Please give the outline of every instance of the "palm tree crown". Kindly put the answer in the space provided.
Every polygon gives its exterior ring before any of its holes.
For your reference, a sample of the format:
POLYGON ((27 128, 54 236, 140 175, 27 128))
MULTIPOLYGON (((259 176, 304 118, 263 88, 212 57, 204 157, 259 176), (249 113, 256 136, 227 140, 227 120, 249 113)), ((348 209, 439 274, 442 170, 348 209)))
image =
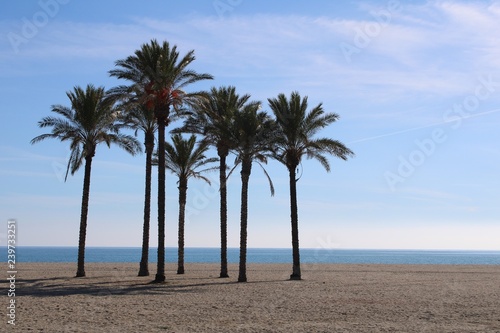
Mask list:
POLYGON ((186 140, 179 134, 175 134, 171 137, 172 141, 172 144, 165 142, 166 162, 166 168, 179 177, 179 179, 187 179, 191 178, 200 179, 210 183, 209 179, 202 175, 203 170, 200 171, 199 168, 209 163, 216 162, 218 158, 207 158, 205 155, 209 148, 208 142, 203 141, 196 145, 196 136, 192 135, 186 140))
POLYGON ((150 109, 154 109, 156 118, 162 120, 166 126, 170 122, 170 106, 176 111, 180 111, 180 107, 184 104, 192 104, 199 100, 201 93, 186 93, 183 89, 190 84, 207 79, 214 79, 210 74, 200 74, 192 70, 187 69, 188 65, 195 60, 194 50, 190 51, 180 59, 176 46, 171 47, 169 43, 165 41, 161 44, 154 40, 147 44, 143 44, 140 49, 135 51, 134 55, 115 62, 117 68, 109 71, 110 75, 130 81, 133 85, 117 87, 115 92, 119 93, 120 89, 123 93, 140 90, 143 94, 138 96, 136 102, 144 105, 150 109))
POLYGON ((233 150, 237 153, 237 162, 242 163, 254 160, 265 163, 267 162, 267 158, 271 155, 271 149, 274 142, 274 123, 270 117, 264 112, 259 110, 261 106, 259 102, 256 102, 245 105, 242 109, 235 112, 232 123, 230 127, 230 137, 234 144, 233 150))
POLYGON ((318 131, 334 122, 338 120, 339 116, 334 113, 325 113, 321 103, 307 113, 308 103, 307 95, 302 99, 298 92, 292 92, 289 101, 284 94, 279 94, 277 98, 268 100, 270 107, 274 114, 277 126, 277 131, 274 136, 276 153, 275 157, 286 166, 294 169, 300 164, 302 157, 313 158, 319 161, 327 171, 330 171, 330 165, 327 159, 323 154, 329 154, 344 160, 353 155, 352 151, 339 141, 328 138, 314 138, 318 131))
POLYGON ((117 121, 121 113, 114 108, 111 102, 105 100, 106 94, 103 87, 95 87, 89 83, 85 90, 80 87, 75 87, 73 91, 67 92, 67 95, 71 103, 71 107, 67 107, 62 105, 53 105, 51 111, 64 118, 50 116, 44 117, 38 124, 40 128, 52 127, 51 133, 43 134, 36 137, 31 140, 31 144, 50 138, 54 138, 64 141, 70 141, 71 154, 68 163, 66 175, 66 179, 69 172, 73 175, 81 166, 85 158, 94 156, 98 144, 105 143, 109 147, 111 143, 116 144, 131 154, 135 154, 141 150, 139 144, 136 139, 131 136, 120 133, 120 125, 117 121))
POLYGON ((234 143, 231 139, 230 126, 236 111, 241 109, 249 99, 250 95, 239 96, 236 92, 235 86, 223 87, 218 88, 212 87, 208 95, 193 107, 194 111, 190 113, 183 126, 175 131, 178 132, 188 132, 203 135, 206 140, 212 145, 216 147, 219 155, 227 156, 234 143))
MULTIPOLYGON (((136 136, 140 130, 144 133, 146 138, 147 137, 152 137, 154 141, 154 135, 157 130, 157 126, 154 115, 153 111, 141 105, 136 105, 130 109, 124 108, 121 113, 121 117, 120 119, 124 126, 134 130, 136 136)), ((145 142, 147 140, 145 137, 145 142)), ((146 144, 146 142, 143 143, 146 144)))

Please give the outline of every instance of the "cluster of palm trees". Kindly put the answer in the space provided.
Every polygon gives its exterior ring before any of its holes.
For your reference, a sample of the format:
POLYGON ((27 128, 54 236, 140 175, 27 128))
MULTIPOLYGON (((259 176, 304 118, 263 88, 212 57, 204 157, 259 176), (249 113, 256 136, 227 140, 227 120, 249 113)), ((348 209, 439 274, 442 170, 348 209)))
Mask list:
MULTIPOLYGON (((76 173, 85 159, 85 168, 79 239, 77 277, 84 276, 85 243, 90 186, 91 164, 97 147, 101 142, 117 144, 133 155, 141 151, 141 145, 134 136, 121 133, 123 128, 144 132, 144 146, 146 157, 145 195, 142 252, 138 276, 148 276, 151 183, 152 165, 158 166, 158 245, 157 270, 154 282, 165 281, 165 170, 169 168, 178 178, 179 201, 178 254, 178 274, 184 274, 184 215, 189 177, 209 181, 201 172, 210 169, 219 169, 221 257, 220 278, 228 277, 227 254, 227 180, 236 166, 241 165, 240 263, 238 281, 247 282, 246 265, 249 178, 255 161, 261 168, 271 157, 285 165, 289 173, 293 263, 292 279, 301 280, 299 245, 296 171, 303 157, 316 159, 329 171, 330 167, 325 153, 345 160, 355 154, 340 142, 327 138, 314 138, 318 131, 336 121, 339 115, 324 112, 321 103, 309 111, 307 98, 294 91, 289 98, 283 94, 267 100, 274 117, 263 111, 261 102, 250 100, 250 95, 238 95, 232 86, 191 93, 184 90, 189 84, 212 79, 211 75, 198 73, 188 68, 195 59, 194 50, 181 57, 176 47, 165 41, 160 43, 153 39, 125 59, 116 61, 116 68, 108 73, 129 83, 106 91, 101 87, 87 86, 85 90, 79 87, 67 93, 72 106, 53 105, 51 110, 62 117, 45 117, 38 123, 41 128, 50 127, 52 132, 37 136, 30 142, 35 143, 48 138, 56 138, 62 141, 69 141, 71 152, 66 175, 76 173), (166 126, 177 119, 184 119, 183 124, 172 131, 171 144, 165 141, 166 126), (236 154, 236 165, 229 171, 226 160, 230 153, 236 154), (209 158, 205 155, 211 147, 215 148, 218 158, 209 158), (189 138, 184 139, 182 133, 190 133, 189 138), (218 161, 218 167, 208 166, 218 161), (155 141, 159 145, 155 153, 155 141)), ((269 181, 272 195, 274 187, 266 171, 262 168, 269 181)))

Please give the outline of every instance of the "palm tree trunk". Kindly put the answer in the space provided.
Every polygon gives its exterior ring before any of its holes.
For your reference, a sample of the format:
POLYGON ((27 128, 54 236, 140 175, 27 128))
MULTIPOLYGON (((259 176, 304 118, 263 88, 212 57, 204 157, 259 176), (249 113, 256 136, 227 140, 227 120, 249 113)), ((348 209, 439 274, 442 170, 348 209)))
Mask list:
POLYGON ((92 161, 92 155, 85 156, 85 166, 84 179, 82 199, 81 214, 80 226, 79 235, 78 258, 77 269, 76 277, 85 277, 84 261, 85 263, 85 251, 86 235, 87 223, 88 209, 90 189, 91 165, 92 161))
POLYGON ((187 179, 182 179, 180 176, 179 181, 179 215, 178 238, 178 265, 177 274, 184 274, 184 237, 185 215, 185 211, 187 192, 187 179))
POLYGON ((241 202, 240 225, 240 248, 239 269, 239 273, 238 282, 247 282, 246 271, 246 265, 247 243, 247 230, 248 208, 248 189, 249 179, 251 172, 251 161, 244 159, 242 163, 241 180, 242 178, 241 202))
POLYGON ((163 117, 157 117, 158 125, 158 198, 158 248, 157 267, 157 271, 154 282, 165 282, 165 126, 166 119, 163 117))
POLYGON ((221 265, 220 278, 228 278, 227 248, 227 187, 226 164, 226 158, 227 154, 219 154, 220 161, 220 165, 219 169, 220 173, 220 227, 221 237, 221 265))
POLYGON ((301 280, 300 260, 299 247, 298 220, 297 194, 296 189, 296 166, 289 167, 290 196, 291 218, 292 245, 293 255, 293 269, 292 273, 290 277, 291 280, 301 280))
POLYGON ((145 183, 144 217, 143 227, 143 231, 142 252, 139 271, 138 276, 149 276, 148 262, 149 260, 149 242, 150 220, 151 187, 152 165, 152 156, 154 148, 154 135, 150 135, 146 134, 145 139, 146 162, 145 183))

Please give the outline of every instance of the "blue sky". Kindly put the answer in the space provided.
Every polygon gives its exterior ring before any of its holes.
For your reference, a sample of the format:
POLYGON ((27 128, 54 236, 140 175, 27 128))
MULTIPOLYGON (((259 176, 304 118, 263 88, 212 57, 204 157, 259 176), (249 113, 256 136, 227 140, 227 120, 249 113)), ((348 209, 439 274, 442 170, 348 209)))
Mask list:
MULTIPOLYGON (((207 89, 212 86, 235 85, 240 93, 249 93, 267 109, 267 98, 296 90, 309 97, 310 107, 322 102, 326 111, 338 113, 342 118, 320 134, 343 141, 357 156, 347 162, 331 158, 332 172, 327 174, 316 161, 305 160, 298 185, 300 238, 302 248, 444 249, 500 250, 500 207, 499 203, 500 125, 500 2, 490 1, 275 1, 221 0, 172 2, 38 0, 6 3, 0 14, 0 94, 2 118, 0 125, 0 220, 5 221, 0 240, 5 243, 8 218, 17 218, 19 245, 77 245, 83 170, 63 181, 69 146, 55 140, 31 146, 30 139, 45 132, 37 127, 38 120, 49 114, 51 104, 68 104, 66 91, 91 83, 109 88, 119 83, 107 74, 116 60, 125 58, 154 37, 177 45, 182 54, 194 48, 196 59, 191 68, 212 74, 216 80, 199 84, 192 89, 207 89)), ((144 169, 144 155, 132 157, 115 147, 99 146, 93 163, 87 246, 141 246, 144 169)), ((271 198, 262 172, 255 167, 250 180, 249 247, 290 247, 288 176, 285 167, 271 160, 267 168, 276 185, 276 195, 271 198)), ((189 183, 186 246, 219 246, 218 190, 196 180, 189 183)), ((229 187, 229 247, 239 246, 239 173, 233 174, 229 187)), ((167 246, 176 246, 177 192, 175 176, 167 175, 167 246)), ((156 200, 152 210, 152 246, 156 245, 156 200)), ((215 182, 218 174, 208 174, 215 182)))

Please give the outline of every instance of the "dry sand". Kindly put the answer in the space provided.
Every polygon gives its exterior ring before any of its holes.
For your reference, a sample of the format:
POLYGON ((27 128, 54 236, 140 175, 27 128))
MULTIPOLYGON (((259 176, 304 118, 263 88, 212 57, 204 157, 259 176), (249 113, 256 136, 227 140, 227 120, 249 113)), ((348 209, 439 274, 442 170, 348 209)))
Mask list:
MULTIPOLYGON (((237 265, 230 265, 230 279, 218 279, 219 265, 186 264, 186 275, 175 275, 175 265, 167 265, 167 282, 163 284, 149 284, 153 277, 136 277, 139 264, 86 264, 86 278, 73 278, 77 264, 30 264, 22 263, 17 265, 16 300, 16 327, 9 326, 5 315, 1 326, 8 332, 180 332, 495 332, 500 333, 500 266, 366 265, 303 265, 303 281, 287 281, 292 265, 248 264, 248 283, 237 283, 237 265)), ((8 297, 2 295, 2 308, 5 313, 8 297)), ((0 285, 5 292, 7 284, 4 278, 0 285)), ((155 265, 151 263, 150 270, 154 275, 155 265)))

